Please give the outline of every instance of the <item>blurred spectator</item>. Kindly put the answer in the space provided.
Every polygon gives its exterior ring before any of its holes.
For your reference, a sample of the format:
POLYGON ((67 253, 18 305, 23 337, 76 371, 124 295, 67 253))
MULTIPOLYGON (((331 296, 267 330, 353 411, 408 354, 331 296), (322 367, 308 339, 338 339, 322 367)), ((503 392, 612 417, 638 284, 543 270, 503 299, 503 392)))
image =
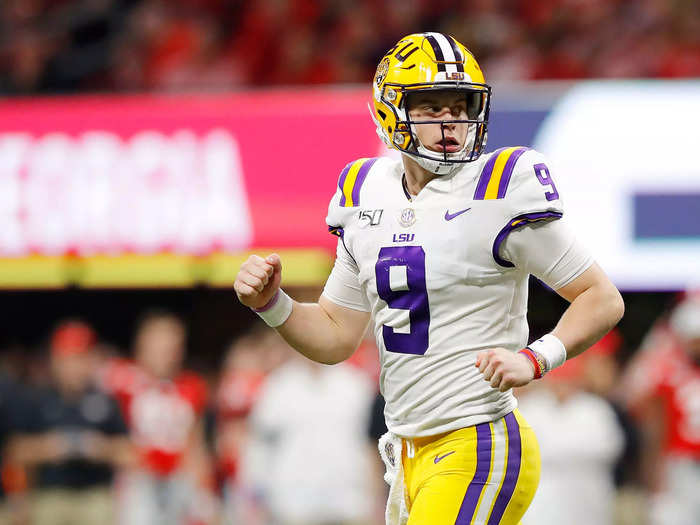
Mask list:
POLYGON ((0 93, 69 92, 103 90, 219 90, 245 86, 363 82, 371 78, 381 54, 402 35, 427 30, 447 32, 465 42, 490 73, 490 80, 569 79, 596 77, 692 77, 700 75, 700 3, 689 0, 472 0, 465 2, 410 0, 329 0, 181 1, 147 0, 4 0, 0 5, 0 93))
POLYGON ((374 497, 372 503, 372 518, 377 525, 383 525, 385 522, 385 513, 387 501, 389 494, 389 486, 384 480, 384 475, 386 468, 378 450, 379 439, 388 431, 384 416, 385 400, 380 392, 376 392, 370 408, 370 421, 367 429, 369 457, 370 464, 373 471, 371 478, 372 483, 371 488, 371 493, 374 497))
POLYGON ((614 329, 578 358, 582 368, 582 386, 589 392, 599 396, 607 401, 614 412, 624 437, 622 451, 613 469, 613 478, 617 493, 615 505, 615 525, 636 525, 644 522, 646 515, 644 508, 644 495, 639 486, 639 475, 641 459, 641 437, 638 427, 619 397, 620 376, 619 351, 622 345, 622 339, 618 330, 614 329))
POLYGON ((294 354, 286 363, 269 375, 251 417, 252 433, 243 473, 248 483, 259 488, 270 522, 276 525, 365 524, 370 518, 372 496, 369 491, 372 470, 367 452, 366 432, 374 388, 365 374, 344 363, 332 366, 321 365, 294 354))
POLYGON ((618 330, 615 328, 577 359, 581 360, 582 370, 582 386, 589 392, 599 396, 608 401, 616 416, 625 436, 623 451, 614 469, 614 477, 615 485, 619 488, 625 485, 631 485, 638 480, 640 456, 640 437, 636 424, 619 398, 620 372, 620 366, 618 360, 618 354, 622 344, 622 339, 618 330))
POLYGON ((13 525, 27 520, 27 506, 23 496, 26 489, 26 475, 22 466, 5 457, 5 448, 12 435, 21 429, 22 409, 26 404, 22 387, 3 371, 0 371, 0 523, 13 525))
POLYGON ((123 475, 119 482, 120 522, 126 525, 175 525, 208 522, 216 511, 211 490, 213 483, 210 464, 204 441, 203 413, 207 400, 207 387, 203 379, 194 373, 182 370, 185 348, 186 330, 181 320, 167 312, 154 311, 146 314, 139 323, 134 340, 134 361, 115 360, 107 364, 103 374, 103 385, 116 396, 122 407, 138 457, 138 464, 123 475))
POLYGON ((364 371, 372 380, 375 387, 375 395, 370 405, 368 425, 366 429, 368 456, 372 473, 370 477, 370 493, 372 497, 370 501, 371 513, 371 518, 369 522, 383 525, 385 521, 385 510, 390 487, 384 480, 385 466, 378 450, 378 443, 381 436, 387 432, 384 414, 385 402, 381 392, 377 391, 380 368, 378 359, 379 353, 373 336, 374 330, 370 327, 367 331, 364 338, 356 352, 346 361, 364 371))
POLYGON ((634 358, 628 370, 622 393, 630 408, 637 417, 643 429, 644 480, 652 495, 650 522, 654 525, 687 525, 700 523, 700 500, 697 495, 700 484, 700 295, 696 294, 688 297, 673 310, 668 321, 662 320, 650 332, 643 347, 634 358))
POLYGON ((569 525, 613 525, 615 489, 613 482, 613 468, 623 448, 624 438, 623 431, 613 410, 606 400, 582 389, 584 358, 579 357, 548 373, 542 382, 526 389, 519 401, 519 407, 538 435, 542 462, 540 483, 532 503, 522 521, 523 525, 559 525, 565 523, 569 525))
POLYGON ((34 393, 30 401, 23 409, 25 419, 23 433, 12 438, 8 447, 8 455, 13 463, 30 469, 32 493, 29 505, 32 523, 39 525, 86 525, 111 522, 114 510, 111 488, 114 467, 126 466, 133 459, 130 442, 126 436, 126 428, 116 401, 96 389, 93 383, 96 371, 94 349, 96 341, 94 332, 83 322, 72 321, 60 324, 51 337, 50 350, 51 385, 34 393))
POLYGON ((241 480, 239 474, 241 459, 249 440, 249 415, 257 400, 267 372, 267 355, 280 345, 281 341, 268 327, 255 329, 239 338, 231 344, 226 354, 224 366, 216 401, 217 420, 216 443, 218 470, 222 483, 224 506, 224 520, 226 524, 247 523, 255 523, 257 508, 254 494, 241 480))

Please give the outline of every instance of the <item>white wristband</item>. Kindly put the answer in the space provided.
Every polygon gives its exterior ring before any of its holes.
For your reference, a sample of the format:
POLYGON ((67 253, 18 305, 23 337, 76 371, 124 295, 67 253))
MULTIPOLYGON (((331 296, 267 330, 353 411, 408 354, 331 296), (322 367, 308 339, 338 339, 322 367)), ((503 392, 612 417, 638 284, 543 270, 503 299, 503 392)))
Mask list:
POLYGON ((291 314, 293 305, 293 300, 280 288, 269 302, 264 306, 258 309, 253 309, 263 320, 267 325, 274 328, 283 324, 291 314))
POLYGON ((550 333, 545 335, 541 338, 528 345, 531 350, 541 355, 544 359, 546 363, 548 371, 560 366, 566 361, 567 357, 566 349, 563 343, 557 337, 550 333))

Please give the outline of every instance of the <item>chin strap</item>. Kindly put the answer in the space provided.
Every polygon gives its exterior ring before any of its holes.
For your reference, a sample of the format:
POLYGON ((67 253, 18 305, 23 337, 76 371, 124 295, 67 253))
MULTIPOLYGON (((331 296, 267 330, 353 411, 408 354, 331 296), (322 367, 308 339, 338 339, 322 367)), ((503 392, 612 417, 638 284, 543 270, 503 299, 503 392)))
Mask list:
MULTIPOLYGON (((383 128, 377 119, 369 103, 367 103, 367 107, 372 120, 376 126, 375 130, 382 142, 392 149, 396 149, 403 155, 407 155, 418 163, 422 167, 428 171, 437 175, 449 175, 460 167, 459 163, 451 163, 448 157, 447 162, 440 160, 418 156, 397 148, 391 141, 383 128)), ((422 155, 430 155, 429 150, 421 144, 412 126, 411 133, 416 144, 416 148, 422 155)), ((470 138, 470 134, 475 131, 469 129, 465 143, 462 150, 451 155, 461 154, 467 146, 470 138)))

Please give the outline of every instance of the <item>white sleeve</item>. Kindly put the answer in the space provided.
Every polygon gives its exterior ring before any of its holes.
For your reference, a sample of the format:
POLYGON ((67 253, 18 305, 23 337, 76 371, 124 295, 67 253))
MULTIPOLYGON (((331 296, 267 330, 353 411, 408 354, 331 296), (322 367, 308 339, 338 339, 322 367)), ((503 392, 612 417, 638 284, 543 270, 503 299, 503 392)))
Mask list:
POLYGON ((514 263, 516 267, 521 268, 539 279, 555 290, 560 288, 571 282, 593 264, 594 260, 591 254, 578 240, 568 226, 564 218, 545 222, 533 223, 511 232, 500 247, 500 253, 505 259, 514 263))
POLYGON ((367 312, 371 310, 366 297, 360 286, 358 278, 359 270, 356 263, 345 248, 342 238, 339 238, 336 253, 336 259, 332 270, 323 290, 322 295, 334 303, 347 308, 367 312))

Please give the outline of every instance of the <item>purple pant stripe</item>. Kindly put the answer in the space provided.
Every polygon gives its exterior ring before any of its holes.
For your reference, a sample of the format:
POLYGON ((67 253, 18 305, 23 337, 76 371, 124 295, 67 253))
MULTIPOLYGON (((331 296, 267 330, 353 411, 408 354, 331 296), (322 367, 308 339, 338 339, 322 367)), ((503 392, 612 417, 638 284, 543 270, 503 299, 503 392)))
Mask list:
POLYGON ((455 523, 455 525, 469 525, 472 519, 474 513, 481 493, 484 488, 489 475, 492 451, 492 444, 491 429, 489 423, 483 423, 476 426, 477 438, 477 463, 474 476, 467 489, 455 523))
POLYGON ((341 198, 339 204, 342 208, 346 203, 345 195, 343 191, 343 187, 349 171, 353 164, 353 162, 347 164, 341 173, 339 179, 338 183, 338 187, 341 192, 341 198))
POLYGON ((504 198, 506 194, 507 188, 516 163, 521 155, 528 150, 528 148, 522 147, 513 151, 506 162, 499 184, 497 198, 504 198))
POLYGON ((364 182, 369 171, 374 164, 377 160, 377 158, 371 158, 363 163, 358 172, 352 192, 352 200, 354 206, 358 206, 360 202, 359 198, 360 190, 364 182))
POLYGON ((513 413, 509 413, 505 417, 508 439, 508 455, 505 478, 502 487, 498 494, 491 514, 488 521, 488 525, 498 525, 513 494, 519 476, 521 461, 521 443, 519 427, 516 417, 513 413))
POLYGON ((502 148, 495 151, 491 156, 484 166, 481 173, 474 196, 474 200, 484 200, 486 190, 495 164, 498 156, 506 148, 502 148))

